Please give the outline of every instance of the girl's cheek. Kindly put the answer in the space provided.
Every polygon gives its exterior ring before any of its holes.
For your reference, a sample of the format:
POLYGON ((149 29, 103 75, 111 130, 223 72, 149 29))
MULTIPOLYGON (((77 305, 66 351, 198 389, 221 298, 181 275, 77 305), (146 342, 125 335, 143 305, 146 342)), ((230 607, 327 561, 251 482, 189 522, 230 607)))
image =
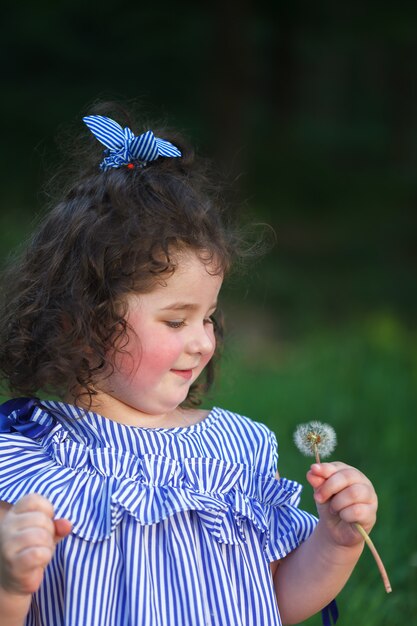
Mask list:
POLYGON ((202 365, 202 369, 204 369, 208 364, 212 358, 213 356, 213 354, 206 356, 203 361, 202 365))

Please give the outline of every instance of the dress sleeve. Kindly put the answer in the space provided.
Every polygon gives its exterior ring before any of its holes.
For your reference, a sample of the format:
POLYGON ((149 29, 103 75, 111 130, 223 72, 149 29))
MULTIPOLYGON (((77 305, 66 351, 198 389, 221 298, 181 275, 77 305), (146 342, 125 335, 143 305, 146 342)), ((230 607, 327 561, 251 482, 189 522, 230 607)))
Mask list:
MULTIPOLYGON (((317 517, 299 508, 302 486, 296 482, 282 477, 269 483, 272 494, 265 499, 265 512, 268 522, 268 533, 265 551, 268 558, 271 562, 283 558, 297 547, 311 535, 317 523, 317 517)), ((270 463, 267 471, 270 476, 276 476, 278 459, 278 445, 275 435, 272 431, 268 431, 270 447, 270 463)))
POLYGON ((37 492, 43 477, 49 473, 52 464, 51 460, 44 452, 42 448, 38 443, 27 437, 19 433, 0 433, 0 500, 13 504, 17 502, 20 498, 27 494, 37 492))

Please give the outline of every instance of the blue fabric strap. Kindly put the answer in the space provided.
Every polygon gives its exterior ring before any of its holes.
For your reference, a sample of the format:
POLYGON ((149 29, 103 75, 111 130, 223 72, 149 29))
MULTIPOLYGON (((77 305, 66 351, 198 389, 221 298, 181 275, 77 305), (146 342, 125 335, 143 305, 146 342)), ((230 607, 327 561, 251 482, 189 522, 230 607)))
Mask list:
POLYGON ((35 409, 39 406, 40 402, 38 398, 19 398, 12 399, 0 405, 0 433, 9 433, 18 432, 27 437, 34 439, 43 435, 50 431, 51 427, 51 423, 39 423, 32 420, 32 416, 35 409))
POLYGON ((105 153, 105 157, 99 167, 105 171, 111 168, 118 168, 124 165, 136 162, 143 166, 149 162, 155 160, 160 157, 168 157, 173 158, 182 156, 181 152, 178 148, 168 141, 155 137, 151 129, 137 137, 128 127, 123 128, 116 122, 110 118, 98 115, 83 117, 83 120, 94 135, 106 148, 105 153))
POLYGON ((323 626, 330 626, 335 625, 337 621, 339 616, 338 608, 335 600, 333 600, 321 611, 322 617, 323 626))

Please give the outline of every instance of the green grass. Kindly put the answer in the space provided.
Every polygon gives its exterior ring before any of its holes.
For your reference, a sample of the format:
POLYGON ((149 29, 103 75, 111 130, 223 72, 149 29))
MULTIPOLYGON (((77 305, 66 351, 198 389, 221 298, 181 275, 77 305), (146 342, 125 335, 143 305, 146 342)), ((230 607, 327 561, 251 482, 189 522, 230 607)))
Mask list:
MULTIPOLYGON (((324 330, 306 338, 296 345, 276 345, 266 342, 262 345, 246 345, 243 339, 228 346, 224 356, 219 380, 210 398, 213 403, 240 412, 265 423, 276 432, 280 446, 279 473, 305 483, 302 506, 314 513, 314 503, 305 476, 310 461, 299 453, 292 442, 292 434, 297 424, 317 418, 335 426, 339 442, 333 457, 359 467, 373 481, 379 497, 379 518, 371 535, 383 559, 392 583, 393 593, 386 595, 371 554, 365 550, 349 582, 339 596, 340 624, 365 624, 369 626, 396 626, 400 623, 412 624, 417 612, 417 536, 416 529, 417 501, 414 494, 417 477, 415 457, 417 435, 417 335, 404 328, 398 320, 386 315, 378 315, 360 323, 329 331, 324 330)), ((314 626, 321 624, 320 618, 316 616, 304 623, 314 626)))

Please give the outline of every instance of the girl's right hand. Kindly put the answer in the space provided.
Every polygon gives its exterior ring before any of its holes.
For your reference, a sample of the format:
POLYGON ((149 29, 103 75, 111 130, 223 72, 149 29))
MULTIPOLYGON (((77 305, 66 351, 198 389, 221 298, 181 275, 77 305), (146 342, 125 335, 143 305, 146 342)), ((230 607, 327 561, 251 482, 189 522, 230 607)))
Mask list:
POLYGON ((71 532, 71 523, 64 519, 54 520, 54 510, 50 502, 45 498, 37 494, 30 494, 21 498, 4 516, 0 526, 0 585, 6 592, 16 594, 25 595, 35 593, 42 582, 45 568, 52 558, 57 543, 71 532))

